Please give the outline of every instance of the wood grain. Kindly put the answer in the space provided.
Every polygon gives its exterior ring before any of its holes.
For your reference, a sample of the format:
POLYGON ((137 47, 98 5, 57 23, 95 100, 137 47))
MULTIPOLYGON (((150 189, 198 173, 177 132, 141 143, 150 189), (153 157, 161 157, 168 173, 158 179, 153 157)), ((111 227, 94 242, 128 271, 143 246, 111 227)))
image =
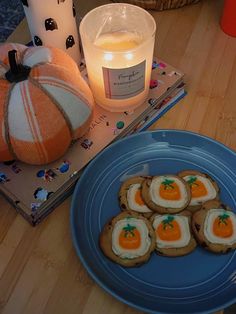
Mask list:
MULTIPOLYGON (((119 314, 135 314, 140 312, 125 305, 115 299, 102 290, 89 276, 76 255, 72 245, 69 222, 69 211, 71 198, 69 198, 38 226, 33 228, 0 196, 0 312, 4 314, 21 313, 28 314, 48 313, 46 314, 65 313, 102 314, 106 313, 119 314)), ((236 40, 223 33, 219 26, 223 0, 204 0, 197 4, 176 10, 160 12, 151 11, 157 22, 157 30, 155 50, 155 54, 186 73, 186 78, 188 95, 176 106, 151 127, 151 129, 167 128, 188 130, 209 136, 227 145, 232 149, 236 149, 236 56, 236 40)), ((26 22, 23 21, 7 41, 26 43, 30 38, 26 22)), ((109 2, 101 0, 85 1, 79 0, 75 1, 77 10, 82 16, 94 7, 109 2)))

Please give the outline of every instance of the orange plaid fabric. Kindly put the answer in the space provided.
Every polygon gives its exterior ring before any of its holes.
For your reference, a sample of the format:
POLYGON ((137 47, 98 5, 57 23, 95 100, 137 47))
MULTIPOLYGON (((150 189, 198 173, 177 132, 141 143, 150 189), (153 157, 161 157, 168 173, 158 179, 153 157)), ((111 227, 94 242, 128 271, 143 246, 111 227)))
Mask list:
MULTIPOLYGON (((0 161, 8 160, 14 157, 10 152, 9 146, 11 146, 15 156, 22 161, 33 164, 46 164, 58 158, 64 154, 68 148, 72 140, 82 136, 87 130, 91 121, 94 102, 92 94, 87 84, 80 75, 77 65, 67 54, 56 48, 37 47, 33 48, 29 48, 19 45, 19 60, 24 65, 30 66, 31 70, 28 79, 11 85, 6 79, 0 79, 0 123, 1 127, 0 132, 0 161), (6 132, 8 135, 8 144, 6 138, 6 132)), ((18 45, 6 44, 0 47, 0 56, 5 65, 9 65, 6 56, 9 50, 14 49, 18 50, 18 45)))

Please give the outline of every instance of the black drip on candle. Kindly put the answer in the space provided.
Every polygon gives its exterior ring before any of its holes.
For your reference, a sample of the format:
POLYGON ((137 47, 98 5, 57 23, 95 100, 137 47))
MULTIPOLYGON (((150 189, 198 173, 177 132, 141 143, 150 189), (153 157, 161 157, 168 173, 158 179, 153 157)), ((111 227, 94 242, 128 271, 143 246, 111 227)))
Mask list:
POLYGON ((26 80, 30 74, 31 68, 27 66, 25 66, 17 62, 17 52, 16 50, 12 50, 8 52, 8 58, 10 67, 9 71, 5 73, 5 76, 8 81, 12 83, 18 83, 18 82, 26 80))

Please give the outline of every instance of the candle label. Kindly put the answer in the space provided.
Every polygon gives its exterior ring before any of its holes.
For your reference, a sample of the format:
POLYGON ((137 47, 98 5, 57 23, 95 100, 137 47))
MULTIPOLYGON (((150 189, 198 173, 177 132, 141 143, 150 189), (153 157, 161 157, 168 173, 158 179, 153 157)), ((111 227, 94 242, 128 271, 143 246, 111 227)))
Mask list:
POLYGON ((105 92, 106 97, 110 99, 126 99, 137 95, 144 91, 145 85, 145 76, 146 60, 137 65, 127 68, 115 69, 103 67, 103 76, 105 92))

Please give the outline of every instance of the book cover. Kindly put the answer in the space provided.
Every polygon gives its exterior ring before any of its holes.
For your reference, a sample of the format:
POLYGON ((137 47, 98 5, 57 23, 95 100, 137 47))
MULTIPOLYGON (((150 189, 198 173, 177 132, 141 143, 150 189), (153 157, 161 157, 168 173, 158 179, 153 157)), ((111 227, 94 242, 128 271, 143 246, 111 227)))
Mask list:
MULTIPOLYGON (((73 143, 65 155, 61 159, 49 164, 42 166, 36 166, 28 165, 18 161, 13 161, 0 163, 0 191, 29 222, 34 225, 38 223, 54 209, 72 190, 81 173, 82 169, 105 147, 114 141, 118 139, 138 131, 143 130, 166 111, 172 107, 177 100, 184 96, 184 92, 183 73, 164 62, 159 60, 154 60, 153 65, 149 96, 146 102, 133 112, 111 113, 98 106, 95 107, 93 119, 87 132, 84 136, 73 143)), ((83 69, 83 75, 86 80, 86 69, 83 69)))

